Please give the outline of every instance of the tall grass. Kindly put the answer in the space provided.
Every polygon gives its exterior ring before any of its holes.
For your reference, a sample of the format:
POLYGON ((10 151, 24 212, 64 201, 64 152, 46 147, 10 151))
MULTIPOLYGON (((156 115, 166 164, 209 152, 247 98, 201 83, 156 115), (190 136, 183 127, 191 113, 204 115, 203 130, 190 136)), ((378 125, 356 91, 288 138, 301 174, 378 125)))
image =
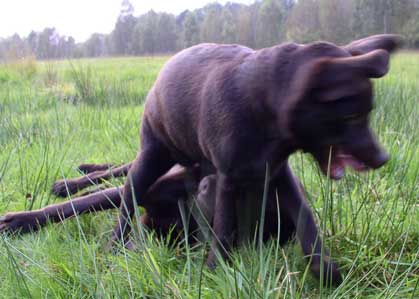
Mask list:
POLYGON ((0 74, 0 83, 4 83, 8 82, 24 80, 30 80, 36 75, 38 70, 38 66, 35 57, 30 56, 23 58, 16 58, 5 61, 7 62, 0 63, 2 67, 0 74))
MULTIPOLYGON (((0 235, 0 262, 3 266, 0 276, 0 293, 3 298, 419 298, 419 211, 419 121, 418 88, 419 84, 418 53, 399 54, 393 61, 389 76, 375 82, 376 106, 372 116, 372 125, 379 138, 391 155, 389 163, 377 171, 361 174, 349 171, 340 183, 327 181, 319 172, 315 163, 309 156, 299 153, 291 158, 292 167, 303 183, 326 244, 344 274, 344 281, 338 288, 324 288, 309 273, 298 244, 292 243, 281 249, 276 239, 261 246, 251 242, 235 251, 229 264, 221 262, 213 273, 204 266, 207 244, 199 244, 190 249, 185 242, 174 248, 153 234, 138 227, 135 234, 136 251, 113 255, 104 250, 114 223, 115 212, 81 216, 61 224, 49 226, 37 233, 21 236, 0 235)), ((134 158, 138 147, 138 133, 145 96, 166 58, 117 58, 50 62, 36 62, 36 73, 28 76, 7 65, 0 66, 0 214, 10 211, 38 208, 58 200, 50 194, 52 182, 58 178, 78 176, 75 166, 83 162, 126 162, 134 158)), ((121 184, 119 179, 110 184, 121 184)))

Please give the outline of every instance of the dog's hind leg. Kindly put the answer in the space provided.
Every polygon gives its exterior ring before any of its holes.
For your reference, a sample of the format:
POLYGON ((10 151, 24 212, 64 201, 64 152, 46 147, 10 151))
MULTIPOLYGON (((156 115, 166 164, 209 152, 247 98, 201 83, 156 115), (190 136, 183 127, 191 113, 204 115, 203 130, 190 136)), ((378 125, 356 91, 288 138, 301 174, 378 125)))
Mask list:
POLYGON ((303 252, 310 263, 310 268, 313 274, 319 279, 323 276, 323 280, 325 284, 332 284, 336 285, 340 283, 342 278, 337 266, 330 258, 328 250, 322 246, 322 241, 317 229, 313 214, 306 200, 300 183, 291 170, 287 163, 281 170, 277 177, 273 181, 274 187, 278 192, 281 210, 286 214, 296 227, 296 234, 301 244, 303 252), (321 257, 323 249, 323 262, 321 257))
POLYGON ((18 212, 11 212, 0 217, 0 232, 20 232, 24 233, 36 230, 50 222, 59 222, 74 216, 86 213, 95 212, 117 208, 120 204, 122 196, 122 189, 117 187, 113 187, 84 196, 80 197, 61 203, 50 205, 38 210, 18 212))
POLYGON ((54 183, 52 192, 56 195, 61 197, 65 197, 69 195, 74 194, 83 189, 90 186, 102 183, 103 181, 114 177, 118 177, 125 176, 128 172, 131 166, 132 162, 126 164, 103 171, 96 171, 92 172, 80 177, 71 179, 67 179, 59 180, 54 183))

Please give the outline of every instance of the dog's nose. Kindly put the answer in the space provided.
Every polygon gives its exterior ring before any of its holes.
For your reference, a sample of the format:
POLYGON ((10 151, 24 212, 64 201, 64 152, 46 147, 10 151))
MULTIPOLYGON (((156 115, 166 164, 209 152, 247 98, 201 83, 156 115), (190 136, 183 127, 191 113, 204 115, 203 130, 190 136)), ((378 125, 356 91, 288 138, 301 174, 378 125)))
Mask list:
POLYGON ((390 158, 389 154, 385 151, 384 150, 380 150, 378 154, 375 156, 373 168, 379 168, 385 164, 390 158))

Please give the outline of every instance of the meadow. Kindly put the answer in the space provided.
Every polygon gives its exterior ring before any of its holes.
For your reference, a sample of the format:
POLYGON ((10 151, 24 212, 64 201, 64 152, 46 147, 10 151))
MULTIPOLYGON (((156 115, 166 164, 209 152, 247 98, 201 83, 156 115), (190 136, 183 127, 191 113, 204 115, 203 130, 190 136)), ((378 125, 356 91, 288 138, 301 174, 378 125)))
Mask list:
MULTIPOLYGON (((391 155, 391 160, 378 171, 359 174, 349 171, 341 182, 331 182, 321 175, 314 161, 307 154, 297 153, 292 157, 293 168, 302 181, 326 243, 345 276, 343 283, 338 288, 325 288, 311 276, 303 260, 299 244, 290 244, 282 249, 274 239, 260 248, 254 243, 235 250, 231 264, 220 263, 213 273, 204 266, 207 244, 199 244, 190 249, 184 242, 175 248, 138 226, 136 236, 137 250, 123 251, 115 255, 106 251, 105 247, 116 219, 117 211, 76 217, 61 224, 53 224, 33 234, 0 236, 0 298, 295 298, 419 298, 419 73, 417 53, 399 53, 392 60, 391 71, 387 76, 374 82, 376 106, 371 116, 371 124, 379 139, 391 155)), ((167 57, 142 57, 49 61, 41 62, 30 59, 0 64, 0 215, 12 211, 36 209, 61 200, 51 195, 52 183, 59 178, 79 176, 76 167, 81 163, 128 162, 135 157, 139 144, 138 134, 145 97, 167 57)), ((107 185, 120 185, 122 180, 107 181, 107 185)))

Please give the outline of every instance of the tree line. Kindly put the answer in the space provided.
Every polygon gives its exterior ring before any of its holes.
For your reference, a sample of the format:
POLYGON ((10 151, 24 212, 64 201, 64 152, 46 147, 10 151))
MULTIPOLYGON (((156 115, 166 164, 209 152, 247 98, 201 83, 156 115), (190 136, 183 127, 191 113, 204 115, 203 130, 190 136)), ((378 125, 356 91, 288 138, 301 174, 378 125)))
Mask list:
POLYGON ((263 0, 259 0, 249 5, 234 3, 221 4, 213 3, 192 11, 188 10, 176 15, 151 11, 138 16, 134 16, 134 6, 127 0, 123 0, 119 16, 113 30, 110 34, 93 33, 84 43, 76 43, 72 36, 62 36, 53 28, 46 28, 40 32, 32 31, 28 36, 23 38, 16 34, 8 38, 0 39, 0 58, 19 58, 31 55, 39 59, 49 59, 132 55, 150 55, 172 53, 201 42, 236 43, 255 48, 268 47, 286 41, 293 41, 304 43, 316 40, 325 40, 341 44, 368 35, 384 33, 398 33, 404 35, 408 48, 419 48, 419 0, 263 0))

